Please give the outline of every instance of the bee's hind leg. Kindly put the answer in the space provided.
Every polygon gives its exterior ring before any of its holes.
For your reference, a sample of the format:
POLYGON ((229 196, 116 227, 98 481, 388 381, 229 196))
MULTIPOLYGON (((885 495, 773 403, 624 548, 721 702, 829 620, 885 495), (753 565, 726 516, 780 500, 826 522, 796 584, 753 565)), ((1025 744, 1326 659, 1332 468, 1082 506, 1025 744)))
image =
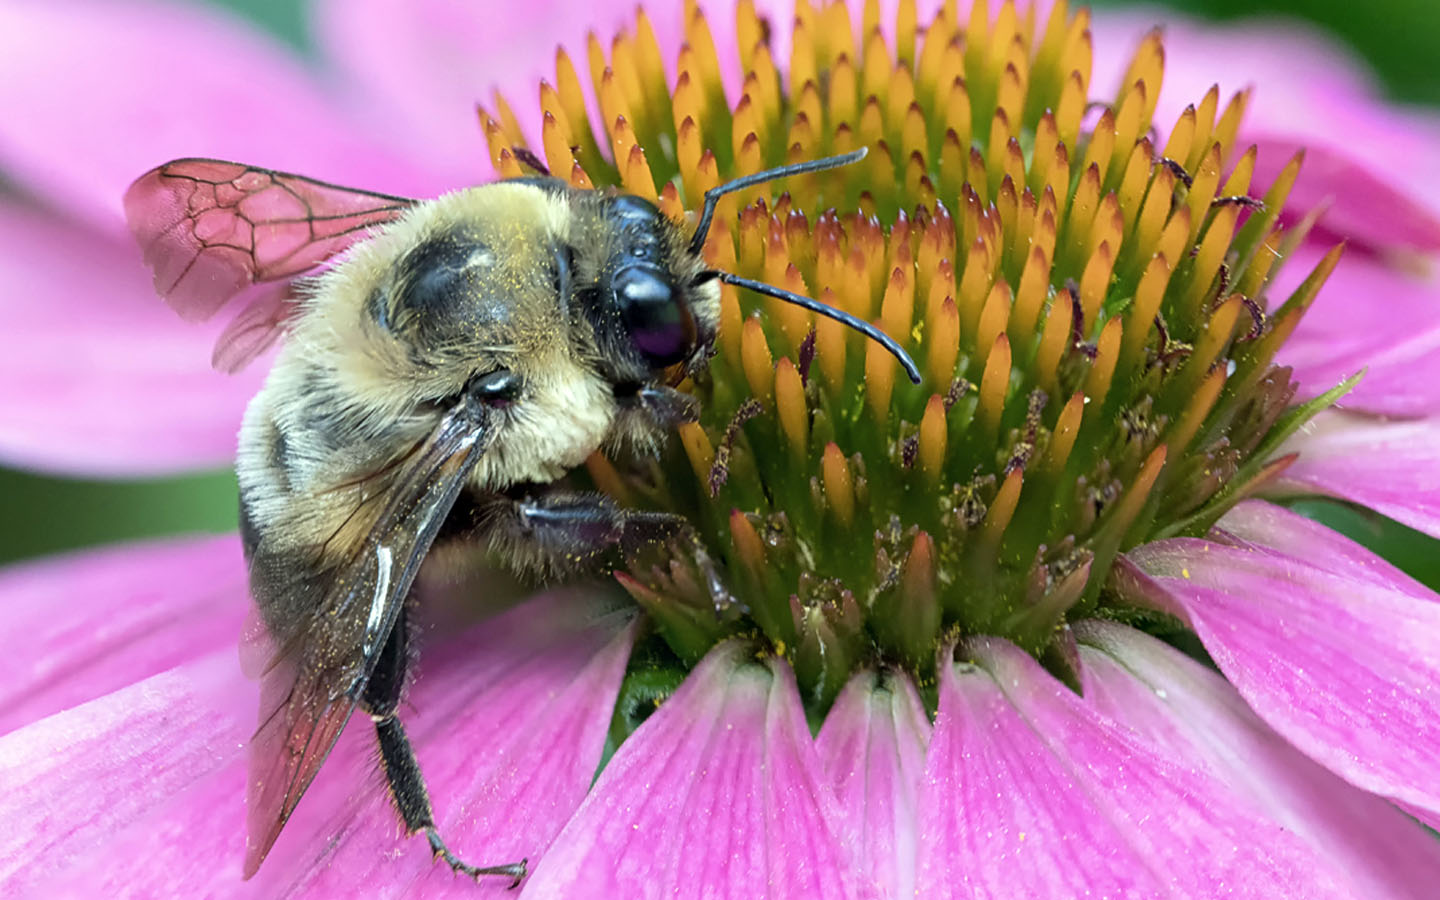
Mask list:
POLYGON ((383 768, 392 798, 409 834, 424 831, 435 857, 442 858, 455 871, 477 879, 483 875, 503 875, 513 879, 512 887, 517 886, 526 874, 527 860, 507 865, 476 867, 462 861, 447 847, 437 831, 427 788, 412 747, 397 713, 405 679, 407 627, 403 610, 383 648, 371 678, 366 685, 358 705, 372 716, 375 724, 383 768))

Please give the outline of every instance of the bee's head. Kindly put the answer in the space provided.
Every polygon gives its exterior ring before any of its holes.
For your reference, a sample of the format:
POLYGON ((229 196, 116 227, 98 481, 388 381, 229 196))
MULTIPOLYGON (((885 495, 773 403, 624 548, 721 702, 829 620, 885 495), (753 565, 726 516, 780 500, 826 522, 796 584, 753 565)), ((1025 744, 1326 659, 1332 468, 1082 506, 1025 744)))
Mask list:
POLYGON ((881 344, 900 361, 913 382, 920 383, 919 370, 899 344, 876 328, 840 310, 770 285, 702 266, 701 255, 720 196, 788 176, 821 171, 853 163, 866 155, 865 147, 848 154, 792 164, 742 177, 707 191, 694 233, 682 241, 677 230, 653 204, 634 196, 618 195, 609 199, 609 217, 623 236, 618 252, 613 254, 609 293, 633 345, 656 370, 686 359, 692 366, 707 355, 713 343, 719 304, 718 282, 726 282, 794 304, 839 321, 881 344), (698 325, 695 313, 703 309, 708 315, 706 322, 698 325), (674 262, 684 261, 684 268, 678 272, 674 262))
POLYGON ((705 270, 678 227, 648 200, 630 194, 613 194, 600 200, 599 215, 609 236, 593 280, 580 286, 576 294, 582 310, 595 326, 605 358, 619 380, 651 380, 678 362, 690 367, 702 363, 714 342, 720 296, 713 272, 705 270))
POLYGON ((690 371, 703 364, 713 346, 719 317, 719 282, 726 282, 797 305, 841 322, 881 344, 901 361, 912 381, 919 383, 921 377, 913 361, 893 339, 848 313, 773 286, 705 267, 701 255, 719 196, 783 177, 835 168, 864 158, 864 148, 849 154, 793 164, 745 176, 707 191, 695 230, 687 236, 654 205, 641 197, 620 193, 603 196, 593 220, 604 239, 588 243, 605 248, 594 260, 561 260, 562 281, 570 281, 570 271, 579 268, 573 281, 578 310, 594 325, 603 369, 614 384, 653 381, 661 372, 680 362, 690 371))

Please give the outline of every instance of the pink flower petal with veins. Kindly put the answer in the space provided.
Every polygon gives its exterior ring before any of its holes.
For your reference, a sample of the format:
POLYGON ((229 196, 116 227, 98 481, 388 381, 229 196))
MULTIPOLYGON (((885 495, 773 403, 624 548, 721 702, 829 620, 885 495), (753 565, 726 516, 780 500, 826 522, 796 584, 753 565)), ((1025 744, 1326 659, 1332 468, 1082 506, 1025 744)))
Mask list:
POLYGON ((0 618, 0 644, 7 649, 0 657, 0 735, 198 658, 227 649, 232 655, 246 607, 245 569, 238 541, 233 536, 135 544, 69 555, 0 570, 0 595, 5 598, 5 615, 0 618))
POLYGON ((1086 702, 1160 746, 1170 758, 1206 768, 1236 791, 1255 800, 1265 814, 1311 843, 1346 878, 1350 895, 1358 897, 1431 897, 1440 878, 1440 845, 1411 819, 1388 802, 1350 786, 1299 752, 1261 721, 1224 678, 1154 638, 1118 623, 1090 621, 1076 624, 1086 702))
MULTIPOLYGON (((121 233, 120 198, 131 181, 157 164, 177 157, 216 157, 319 177, 336 183, 407 195, 430 196, 465 182, 446 181, 376 144, 336 111, 336 100, 321 92, 300 60, 234 17, 200 7, 127 0, 42 2, 0 6, 0 109, 0 160, 19 181, 87 222, 121 233)), ((473 172, 485 172, 482 152, 473 172)))
MULTIPOLYGON (((171 805, 170 800, 240 757, 253 705, 233 652, 218 651, 0 737, 0 817, 9 824, 0 831, 0 892, 9 897, 34 890, 37 896, 56 896, 51 890, 39 890, 56 875, 74 866, 102 876, 113 867, 154 862, 116 857, 110 850, 115 835, 171 805)), ((206 857, 190 864, 214 889, 217 869, 233 880, 239 867, 233 859, 206 857)), ((160 889, 190 881, 171 871, 153 868, 147 881, 160 889)), ((187 810, 197 820, 215 815, 212 807, 187 810)), ((199 896, 192 884, 171 896, 199 896)), ((228 825, 239 831, 244 819, 236 816, 228 825)), ((185 847, 187 853, 209 848, 185 847)))
POLYGON ((1272 487, 1276 493, 1317 493, 1351 500, 1413 528, 1440 538, 1440 417, 1406 421, 1390 421, 1332 410, 1322 413, 1281 447, 1280 453, 1298 452, 1299 456, 1272 487))
POLYGON ((920 816, 922 839, 918 896, 929 898, 968 897, 1151 896, 1273 896, 1276 885, 1285 885, 1288 897, 1341 896, 1327 865, 1280 827, 1256 813, 1252 805, 1202 769, 1180 765, 1095 710, 1044 671, 1028 654, 1001 639, 983 638, 970 641, 962 652, 977 663, 941 666, 939 708, 929 754, 920 816))
MULTIPOLYGON (((244 845, 244 742, 254 727, 255 686, 241 677, 232 652, 213 676, 216 713, 224 723, 192 722, 178 700, 210 684, 211 670, 197 663, 151 679, 177 690, 158 693, 152 706, 138 705, 131 687, 0 739, 0 762, 11 739, 43 758, 52 752, 45 731, 74 713, 84 722, 122 719, 111 731, 96 731, 71 756, 89 770, 75 781, 29 765, 0 771, 27 806, 68 811, 65 821, 81 821, 92 783, 130 785, 126 803, 97 835, 86 826, 63 836, 46 866, 37 866, 25 848, 21 878, 52 896, 98 896, 139 892, 149 896, 504 896, 508 881, 499 878, 478 886, 433 863, 425 840, 404 838, 375 764, 373 729, 358 715, 308 792, 260 872, 250 883, 238 880, 244 845), (148 734, 127 710, 152 708, 154 750, 144 761, 119 749, 148 734), (181 785, 159 778, 154 788, 124 781, 132 768, 137 776, 174 771, 192 776, 181 785), (211 756, 208 769, 189 763, 190 746, 211 733, 223 741, 199 744, 211 756), (104 843, 106 864, 98 867, 83 852, 104 843), (180 733, 167 732, 166 715, 180 733)), ((584 796, 599 761, 613 704, 635 631, 629 611, 609 613, 577 591, 541 596, 425 653, 402 713, 428 781, 442 833, 458 854, 477 862, 517 861, 528 853, 532 866, 584 796)))
MULTIPOLYGON (((1351 247, 1347 250, 1311 308, 1278 355, 1279 364, 1292 366, 1303 397, 1316 396, 1363 370, 1363 378, 1340 402, 1345 407, 1379 414, 1409 417, 1440 413, 1440 282, 1435 276, 1388 267, 1373 256, 1351 247)), ((1309 273, 1329 247, 1303 246, 1289 256, 1268 292, 1273 311, 1309 273)))
POLYGON ((180 321, 156 295, 130 239, 112 239, 0 203, 0 240, 7 250, 0 258, 0 313, 7 325, 0 333, 0 382, 25 388, 0 391, 0 457, 9 464, 50 471, 107 476, 167 473, 204 466, 228 465, 234 454, 235 437, 244 407, 263 381, 265 365, 258 365, 235 377, 222 376, 209 367, 210 350, 221 323, 202 328, 180 321))
POLYGON ((918 847, 917 808, 931 726, 919 696, 908 675, 900 673, 878 674, 866 671, 853 677, 835 701, 816 740, 820 761, 838 797, 843 813, 859 827, 858 851, 860 871, 886 889, 889 898, 914 897, 918 847))
POLYGON ((848 823, 823 777, 790 668, 772 658, 758 663, 747 645, 731 642, 713 649, 674 695, 621 746, 574 817, 555 842, 523 891, 525 900, 636 897, 836 898, 879 897, 878 889, 857 878, 848 823))
MULTIPOLYGON (((1180 537, 1148 544, 1129 552, 1111 579, 1121 593, 1186 619, 1220 669, 1262 719, 1304 753, 1358 788, 1433 811, 1440 810, 1440 603, 1411 584, 1400 590, 1364 570, 1339 572, 1325 543, 1290 554, 1279 550, 1180 537), (1310 556, 1330 556, 1332 561, 1311 563, 1310 556)), ((1369 552, 1355 545, 1346 555, 1363 560, 1369 552)), ((1384 572, 1378 559, 1371 570, 1384 572)))
POLYGON ((1268 502, 1251 500, 1238 504, 1221 518, 1218 525, 1226 540, 1248 542, 1251 549, 1305 559, 1308 564, 1343 578, 1366 580, 1382 588, 1411 596, 1427 602, 1440 601, 1440 596, 1402 571, 1338 532, 1315 521, 1268 502))

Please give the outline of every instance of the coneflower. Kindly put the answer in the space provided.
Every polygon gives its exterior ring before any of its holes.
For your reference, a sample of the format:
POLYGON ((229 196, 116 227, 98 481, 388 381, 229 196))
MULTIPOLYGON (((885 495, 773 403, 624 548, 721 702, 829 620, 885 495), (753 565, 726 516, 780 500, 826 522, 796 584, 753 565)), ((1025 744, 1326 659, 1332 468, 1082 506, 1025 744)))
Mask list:
MULTIPOLYGON (((683 513, 694 533, 629 556, 614 576, 529 600, 453 640, 431 639, 412 695, 414 736, 447 838, 472 859, 530 858, 523 897, 766 896, 1425 896, 1440 875, 1440 847, 1417 821, 1440 822, 1440 598, 1355 543, 1262 497, 1314 492, 1352 498, 1424 529, 1436 521, 1432 419, 1399 425, 1332 408, 1369 357, 1317 384, 1278 362, 1340 259, 1310 205, 1286 208, 1303 159, 1241 141, 1250 93, 1205 92, 1176 116, 1155 122, 1166 53, 1160 32, 1143 33, 1118 85, 1092 85, 1091 18, 1086 10, 948 7, 923 20, 910 2, 884 23, 874 8, 799 6, 788 44, 748 2, 736 9, 735 46, 716 46, 703 12, 687 6, 676 47, 658 39, 645 12, 614 40, 593 37, 581 58, 561 50, 534 114, 493 94, 480 121, 500 176, 545 170, 579 185, 636 192, 682 221, 710 186, 770 166, 868 147, 863 163, 752 190, 723 201, 704 253, 717 266, 840 306, 900 339, 922 368, 920 386, 897 377, 893 358, 835 324, 725 286, 721 334, 707 373, 690 385, 704 412, 656 457, 592 457, 582 476, 627 505, 683 513), (1379 441, 1410 449, 1396 480, 1367 453, 1379 441)), ((254 700, 225 646, 243 614, 239 549, 223 541, 181 548, 136 548, 12 572, 3 583, 22 691, 76 666, 85 674, 22 708, 0 746, 11 841, 0 841, 0 864, 17 889, 232 895, 501 895, 504 880, 473 885, 431 866, 421 842, 401 843, 360 741, 343 743, 256 879, 241 887, 243 748, 254 700), (111 664, 96 661, 106 618, 118 623, 111 664)), ((485 575, 429 588, 437 609, 488 603, 500 588, 485 575)))

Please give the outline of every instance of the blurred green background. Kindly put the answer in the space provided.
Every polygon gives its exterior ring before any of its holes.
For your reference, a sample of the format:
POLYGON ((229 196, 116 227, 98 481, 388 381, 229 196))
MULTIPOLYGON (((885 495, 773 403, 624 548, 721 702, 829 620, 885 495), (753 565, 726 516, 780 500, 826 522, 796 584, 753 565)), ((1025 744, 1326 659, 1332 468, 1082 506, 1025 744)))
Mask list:
MULTIPOLYGON (((227 471, 159 481, 97 482, 54 479, 0 468, 0 501, 7 514, 0 517, 0 563, 104 542, 197 531, 228 531, 235 527, 236 503, 233 476, 227 471)), ((1255 15, 1298 17, 1320 26, 1370 61, 1390 97, 1398 102, 1440 104, 1440 0, 1378 0, 1364 4, 1348 0, 1202 0, 1162 4, 1191 15, 1226 20, 1255 15)), ((1440 587, 1440 543, 1403 527, 1332 502, 1306 501, 1302 511, 1343 530, 1376 549, 1430 585, 1440 587)), ((310 47, 304 0, 208 0, 249 19, 305 53, 310 47)), ((1091 0, 1094 7, 1123 6, 1113 0, 1091 0)))

